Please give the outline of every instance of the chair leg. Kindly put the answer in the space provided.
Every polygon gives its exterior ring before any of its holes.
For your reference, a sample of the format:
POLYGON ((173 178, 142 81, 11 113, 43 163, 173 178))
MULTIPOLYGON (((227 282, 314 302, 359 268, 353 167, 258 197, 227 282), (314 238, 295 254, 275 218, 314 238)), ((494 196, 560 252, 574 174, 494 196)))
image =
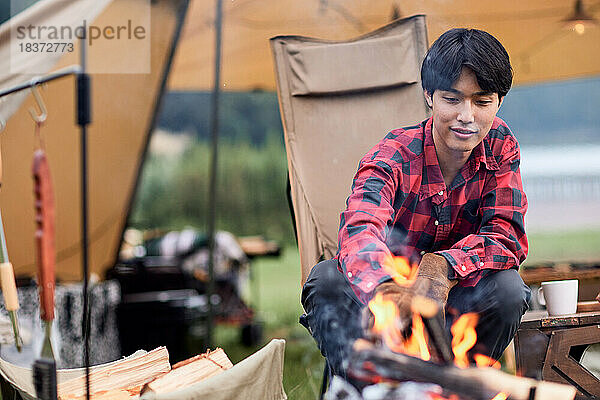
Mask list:
POLYGON ((323 400, 328 384, 330 372, 328 364, 327 359, 325 359, 324 369, 322 382, 320 395, 319 396, 319 400, 323 400))

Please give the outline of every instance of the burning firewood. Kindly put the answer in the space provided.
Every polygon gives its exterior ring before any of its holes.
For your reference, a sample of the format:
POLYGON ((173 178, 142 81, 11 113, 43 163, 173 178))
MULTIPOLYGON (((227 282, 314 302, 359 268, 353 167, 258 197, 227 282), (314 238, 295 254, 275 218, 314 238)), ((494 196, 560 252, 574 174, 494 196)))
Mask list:
POLYGON ((473 360, 479 365, 499 367, 498 362, 480 354, 471 355, 470 351, 477 341, 476 327, 479 317, 474 313, 467 313, 460 316, 451 327, 452 338, 446 333, 443 307, 438 302, 418 294, 427 292, 427 281, 420 283, 418 288, 414 288, 417 265, 410 266, 404 257, 395 257, 383 267, 394 279, 396 290, 383 289, 376 292, 374 297, 368 304, 368 309, 372 315, 373 323, 367 325, 364 337, 382 345, 393 352, 416 356, 424 360, 433 360, 443 364, 453 363, 462 368, 467 368, 473 360), (402 311, 406 305, 408 295, 409 315, 402 311), (405 297, 398 297, 400 293, 405 297), (398 301, 404 303, 399 306, 398 301))
MULTIPOLYGON (((480 400, 504 400, 508 398, 515 400, 566 400, 575 398, 575 387, 512 376, 487 366, 499 367, 499 363, 481 354, 469 354, 477 340, 476 327, 479 319, 476 313, 467 313, 460 316, 451 327, 451 339, 446 331, 441 305, 431 299, 414 295, 419 291, 412 291, 413 298, 411 306, 412 316, 412 323, 409 336, 406 332, 407 322, 391 297, 378 292, 369 303, 369 309, 373 315, 374 323, 365 335, 371 341, 360 339, 355 342, 349 362, 348 374, 355 379, 367 383, 389 382, 394 383, 412 381, 439 385, 446 391, 458 395, 461 399, 480 400), (477 367, 471 367, 472 361, 477 362, 477 367)), ((410 285, 414 270, 401 263, 403 268, 393 271, 394 281, 410 285)))
POLYGON ((459 368, 452 365, 441 365, 403 354, 397 354, 389 351, 378 349, 362 340, 356 345, 349 361, 349 375, 364 382, 378 382, 382 381, 397 382, 412 381, 433 383, 439 385, 448 391, 455 393, 462 399, 483 400, 497 399, 500 393, 505 394, 499 398, 509 398, 513 400, 565 400, 574 399, 576 392, 575 388, 567 385, 516 377, 491 368, 459 368))
POLYGON ((435 352, 437 360, 444 364, 448 364, 452 362, 454 358, 449 338, 445 330, 443 320, 441 307, 435 301, 425 297, 419 296, 413 299, 412 306, 412 311, 421 315, 424 325, 431 342, 430 351, 435 352))

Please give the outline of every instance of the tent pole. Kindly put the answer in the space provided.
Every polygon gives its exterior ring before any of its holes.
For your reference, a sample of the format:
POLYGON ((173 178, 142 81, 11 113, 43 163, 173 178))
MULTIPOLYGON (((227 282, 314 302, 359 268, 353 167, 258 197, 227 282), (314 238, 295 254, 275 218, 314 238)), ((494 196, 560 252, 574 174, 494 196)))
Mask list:
POLYGON ((210 171, 208 227, 209 254, 208 273, 208 285, 207 290, 208 304, 207 329, 206 335, 208 347, 213 347, 214 311, 213 299, 215 290, 214 279, 215 232, 216 219, 217 185, 218 151, 219 125, 219 102, 220 88, 222 25, 222 0, 216 0, 215 33, 215 52, 214 83, 212 95, 211 112, 211 126, 212 148, 210 171))
POLYGON ((89 276, 88 253, 88 184, 87 175, 88 167, 87 163, 88 159, 87 154, 87 126, 91 121, 90 77, 86 72, 86 29, 84 29, 84 34, 80 41, 80 63, 81 69, 77 76, 77 122, 80 127, 81 137, 81 203, 82 239, 81 243, 82 257, 83 283, 83 307, 82 330, 84 341, 84 354, 86 399, 90 400, 90 383, 89 378, 90 360, 89 356, 90 338, 90 319, 89 304, 88 281, 89 276))

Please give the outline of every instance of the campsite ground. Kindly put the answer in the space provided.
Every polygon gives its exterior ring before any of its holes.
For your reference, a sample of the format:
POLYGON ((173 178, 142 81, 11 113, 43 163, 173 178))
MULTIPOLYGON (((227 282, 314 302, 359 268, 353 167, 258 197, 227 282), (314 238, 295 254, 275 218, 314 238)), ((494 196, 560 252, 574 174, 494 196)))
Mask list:
MULTIPOLYGON (((301 312, 300 299, 300 276, 299 257, 296 247, 285 248, 282 257, 274 259, 270 258, 256 260, 252 265, 253 283, 250 300, 259 312, 265 323, 265 343, 272 338, 286 338, 286 348, 283 383, 289 399, 317 399, 320 387, 324 362, 312 339, 306 331, 297 321, 301 312)), ((530 251, 526 266, 545 261, 574 260, 600 260, 600 230, 537 233, 529 235, 530 251)), ((259 348, 245 348, 239 344, 239 332, 236 328, 218 327, 216 334, 217 345, 223 347, 234 363, 241 360, 259 348)))

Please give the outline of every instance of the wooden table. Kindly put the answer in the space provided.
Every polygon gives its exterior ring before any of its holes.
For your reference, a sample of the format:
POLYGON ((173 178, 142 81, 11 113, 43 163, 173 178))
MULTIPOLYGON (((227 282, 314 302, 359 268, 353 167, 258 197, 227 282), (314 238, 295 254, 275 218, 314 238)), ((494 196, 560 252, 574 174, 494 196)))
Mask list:
POLYGON ((579 363, 583 351, 589 344, 600 343, 600 312, 590 312, 550 317, 545 311, 530 311, 525 314, 515 337, 515 349, 517 372, 520 375, 538 379, 570 384, 576 387, 578 391, 578 398, 600 397, 600 380, 593 375, 579 363))
POLYGON ((583 262, 544 264, 532 265, 520 269, 520 274, 524 282, 528 285, 534 287, 538 287, 541 282, 572 279, 576 279, 579 281, 578 296, 578 301, 587 301, 594 300, 600 287, 600 260, 593 262, 583 262))

